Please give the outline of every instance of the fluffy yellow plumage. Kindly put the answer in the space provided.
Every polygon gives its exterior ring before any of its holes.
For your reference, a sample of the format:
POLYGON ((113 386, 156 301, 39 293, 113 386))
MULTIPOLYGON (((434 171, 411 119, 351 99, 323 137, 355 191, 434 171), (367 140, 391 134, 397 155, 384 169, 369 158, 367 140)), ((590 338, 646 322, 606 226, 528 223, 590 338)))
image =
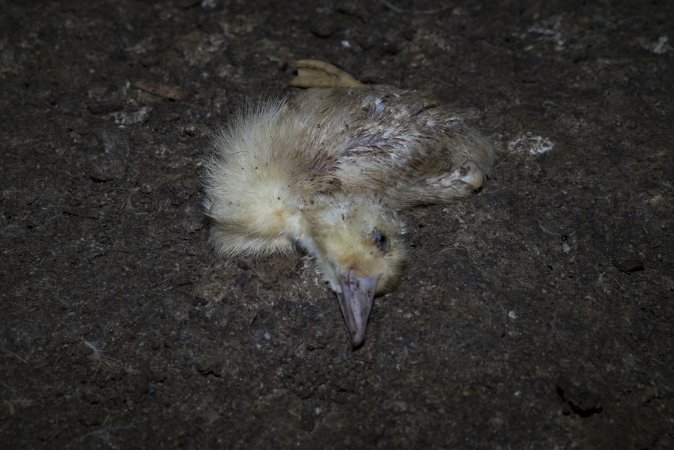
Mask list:
MULTIPOLYGON (((215 136, 213 156, 207 167, 205 208, 213 223, 209 240, 217 253, 224 256, 243 254, 261 255, 287 251, 297 245, 313 256, 331 289, 336 292, 354 347, 362 343, 374 295, 389 289, 397 280, 405 253, 402 238, 403 226, 395 210, 419 204, 445 202, 468 194, 481 187, 493 161, 493 149, 480 135, 430 98, 414 92, 382 87, 335 87, 302 91, 289 100, 265 103, 241 114, 215 136)), ((344 73, 324 63, 305 60, 295 84, 314 83, 320 73, 344 73)), ((320 85, 331 84, 323 79, 320 85)))

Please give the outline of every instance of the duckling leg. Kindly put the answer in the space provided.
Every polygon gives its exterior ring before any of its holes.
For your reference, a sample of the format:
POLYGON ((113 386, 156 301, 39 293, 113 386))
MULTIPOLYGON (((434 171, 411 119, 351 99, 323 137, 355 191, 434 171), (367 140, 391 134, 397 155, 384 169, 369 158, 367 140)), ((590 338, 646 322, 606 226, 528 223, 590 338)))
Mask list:
POLYGON ((368 86, 360 82, 350 74, 327 62, 316 60, 307 59, 296 61, 297 75, 290 83, 294 87, 313 88, 348 87, 363 88, 367 88, 368 86))
POLYGON ((441 184, 445 185, 454 186, 458 184, 468 191, 476 191, 480 189, 484 183, 485 176, 481 169, 472 161, 465 164, 448 176, 441 180, 441 184))
POLYGON ((465 197, 478 190, 482 187, 486 178, 484 173, 473 161, 468 161, 452 172, 426 178, 413 186, 406 185, 403 189, 396 189, 391 195, 399 205, 406 207, 416 205, 445 203, 458 198, 465 197))
POLYGON ((464 197, 481 188, 485 180, 485 176, 482 170, 472 161, 468 161, 460 167, 448 174, 428 179, 427 184, 433 189, 437 189, 440 196, 447 200, 457 197, 464 197))

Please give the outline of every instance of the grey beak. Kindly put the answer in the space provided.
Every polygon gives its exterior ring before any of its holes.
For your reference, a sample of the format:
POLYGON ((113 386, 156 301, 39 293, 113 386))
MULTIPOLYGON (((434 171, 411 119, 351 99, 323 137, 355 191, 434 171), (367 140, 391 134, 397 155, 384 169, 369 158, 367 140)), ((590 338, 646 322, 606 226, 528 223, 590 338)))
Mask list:
POLYGON ((350 335, 353 347, 357 347, 361 345, 365 338, 366 329, 368 320, 372 306, 377 284, 377 278, 373 277, 358 277, 353 270, 349 270, 347 274, 342 275, 340 278, 342 293, 338 297, 342 313, 350 335))

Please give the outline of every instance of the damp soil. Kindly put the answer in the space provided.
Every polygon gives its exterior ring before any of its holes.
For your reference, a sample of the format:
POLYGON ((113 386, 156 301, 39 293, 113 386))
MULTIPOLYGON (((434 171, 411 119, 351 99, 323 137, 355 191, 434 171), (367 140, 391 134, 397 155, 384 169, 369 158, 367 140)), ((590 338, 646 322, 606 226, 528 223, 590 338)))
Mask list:
POLYGON ((0 440, 3 448, 642 448, 674 448, 674 146, 674 7, 668 2, 406 1, 297 1, 287 8, 272 1, 181 0, 151 3, 123 1, 2 2, 0 18, 0 187, 2 264, 0 302, 0 440), (499 160, 482 193, 452 204, 419 208, 404 212, 410 258, 398 288, 376 300, 364 346, 351 348, 336 300, 305 255, 220 259, 207 246, 208 223, 201 212, 203 160, 211 132, 250 100, 288 95, 294 59, 317 58, 335 63, 365 81, 431 91, 494 142, 499 160))

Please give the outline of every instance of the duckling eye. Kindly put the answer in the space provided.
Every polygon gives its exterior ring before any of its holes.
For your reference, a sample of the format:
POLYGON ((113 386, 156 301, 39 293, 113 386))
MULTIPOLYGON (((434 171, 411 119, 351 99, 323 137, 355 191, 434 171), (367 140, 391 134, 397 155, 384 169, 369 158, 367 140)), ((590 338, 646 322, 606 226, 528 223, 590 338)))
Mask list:
POLYGON ((388 237, 379 230, 375 229, 372 233, 372 237, 374 242, 377 247, 381 252, 385 252, 389 249, 390 243, 388 237))

